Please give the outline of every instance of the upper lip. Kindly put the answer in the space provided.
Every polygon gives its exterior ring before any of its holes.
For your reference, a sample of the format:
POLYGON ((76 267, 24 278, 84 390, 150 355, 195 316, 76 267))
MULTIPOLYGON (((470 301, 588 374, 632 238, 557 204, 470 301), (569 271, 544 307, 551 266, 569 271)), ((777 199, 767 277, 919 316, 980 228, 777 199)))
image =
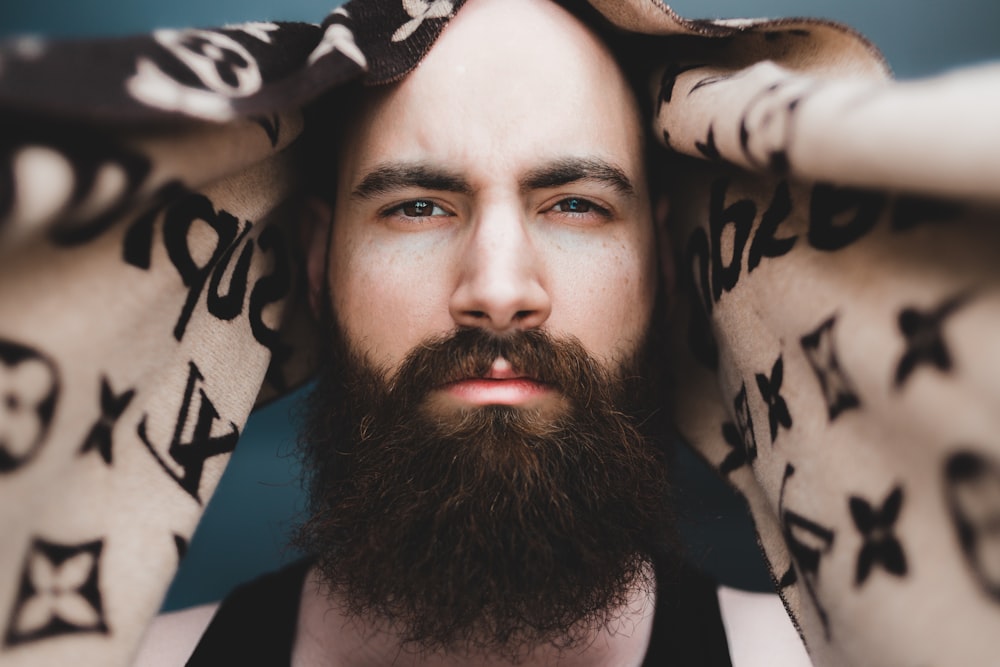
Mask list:
POLYGON ((491 366, 489 370, 482 379, 497 380, 505 380, 522 379, 532 381, 539 381, 538 379, 527 374, 521 372, 512 365, 508 360, 503 357, 498 357, 491 366))
POLYGON ((453 382, 460 382, 472 380, 509 380, 520 379, 537 382, 541 381, 527 374, 520 372, 511 365, 507 360, 502 357, 498 357, 484 375, 458 378, 453 382))
POLYGON ((498 369, 495 364, 484 377, 485 379, 503 380, 521 378, 527 377, 517 372, 512 368, 510 367, 498 369))

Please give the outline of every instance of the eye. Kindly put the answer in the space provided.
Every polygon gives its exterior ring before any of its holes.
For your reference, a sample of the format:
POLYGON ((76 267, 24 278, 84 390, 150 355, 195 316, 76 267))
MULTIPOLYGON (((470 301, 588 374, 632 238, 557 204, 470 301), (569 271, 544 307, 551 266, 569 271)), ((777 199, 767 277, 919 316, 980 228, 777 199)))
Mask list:
POLYGON ((573 196, 564 198, 556 202, 550 210, 559 213, 575 216, 598 215, 604 217, 610 217, 610 211, 606 208, 597 204, 590 200, 580 197, 573 196))
POLYGON ((401 204, 391 207, 383 212, 384 216, 402 215, 402 217, 413 218, 444 216, 448 216, 452 214, 430 200, 424 199, 418 199, 405 202, 401 204))

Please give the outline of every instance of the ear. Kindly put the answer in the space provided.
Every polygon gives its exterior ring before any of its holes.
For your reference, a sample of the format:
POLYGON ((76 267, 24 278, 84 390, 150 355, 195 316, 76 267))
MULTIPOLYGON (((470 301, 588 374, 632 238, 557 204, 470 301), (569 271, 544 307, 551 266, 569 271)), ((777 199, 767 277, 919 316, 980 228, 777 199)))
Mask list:
POLYGON ((659 263, 663 288, 668 303, 673 303, 676 287, 676 272, 675 259, 672 242, 667 225, 667 221, 669 217, 669 200, 665 194, 658 194, 653 204, 653 213, 658 245, 659 263))
POLYGON ((327 268, 332 220, 332 210, 329 204, 317 197, 310 196, 304 201, 300 211, 299 230, 299 240, 306 262, 309 302, 314 315, 321 313, 321 301, 326 293, 324 282, 328 274, 327 268))

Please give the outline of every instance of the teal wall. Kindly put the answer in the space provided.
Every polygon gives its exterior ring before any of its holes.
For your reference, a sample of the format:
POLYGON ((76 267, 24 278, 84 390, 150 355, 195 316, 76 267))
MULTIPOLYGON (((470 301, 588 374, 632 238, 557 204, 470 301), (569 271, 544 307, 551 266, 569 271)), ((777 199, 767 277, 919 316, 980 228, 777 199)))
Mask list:
POLYGON ((1000 1, 996 0, 678 0, 668 3, 683 16, 715 18, 744 16, 783 17, 805 16, 829 18, 854 26, 879 46, 900 78, 924 76, 960 65, 1000 57, 1000 1))
MULTIPOLYGON (((680 13, 691 18, 816 16, 840 20, 859 28, 882 48, 900 77, 919 76, 959 64, 1000 57, 1000 2, 996 0, 790 0, 675 0, 671 5, 680 13)), ((300 20, 318 22, 340 2, 312 0, 102 0, 98 3, 83 0, 3 0, 0 4, 0 35, 25 32, 70 36, 112 35, 145 31, 155 27, 212 26, 247 20, 300 20)))
MULTIPOLYGON (((295 411, 296 395, 267 407, 251 417, 231 464, 210 503, 164 606, 168 610, 220 598, 235 584, 296 556, 286 545, 288 531, 303 509, 294 454, 294 431, 290 414, 295 411)), ((899 76, 905 78, 927 75, 962 64, 1000 57, 1000 1, 994 0, 801 0, 677 0, 672 6, 688 17, 783 16, 824 16, 852 24, 873 39, 883 50, 899 76)), ((0 5, 0 35, 29 32, 61 36, 117 35, 146 31, 155 27, 211 26, 250 20, 306 20, 318 23, 337 4, 306 0, 103 0, 99 3, 76 0, 1 0, 0 5)), ((762 589, 768 585, 751 527, 737 499, 691 454, 682 454, 678 470, 679 502, 683 531, 693 557, 728 583, 762 589)))

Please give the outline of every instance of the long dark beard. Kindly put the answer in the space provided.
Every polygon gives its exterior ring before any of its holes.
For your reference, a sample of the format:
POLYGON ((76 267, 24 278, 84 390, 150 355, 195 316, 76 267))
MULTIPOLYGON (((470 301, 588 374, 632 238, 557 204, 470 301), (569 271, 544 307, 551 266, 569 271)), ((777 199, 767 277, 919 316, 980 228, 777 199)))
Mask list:
POLYGON ((332 353, 309 400, 301 444, 305 469, 310 471, 311 517, 300 529, 297 544, 316 557, 319 575, 348 614, 396 634, 411 650, 475 651, 515 658, 546 643, 569 649, 617 618, 635 586, 652 586, 649 563, 675 552, 674 526, 669 509, 666 452, 644 433, 656 422, 655 410, 643 404, 658 393, 650 387, 649 359, 641 354, 610 374, 574 340, 555 340, 541 331, 526 331, 499 338, 480 329, 464 329, 416 348, 392 378, 352 354, 335 328, 331 327, 332 353), (565 409, 553 414, 506 406, 488 406, 442 415, 427 408, 428 391, 453 380, 484 375, 499 355, 518 369, 557 389, 565 398, 565 409))

